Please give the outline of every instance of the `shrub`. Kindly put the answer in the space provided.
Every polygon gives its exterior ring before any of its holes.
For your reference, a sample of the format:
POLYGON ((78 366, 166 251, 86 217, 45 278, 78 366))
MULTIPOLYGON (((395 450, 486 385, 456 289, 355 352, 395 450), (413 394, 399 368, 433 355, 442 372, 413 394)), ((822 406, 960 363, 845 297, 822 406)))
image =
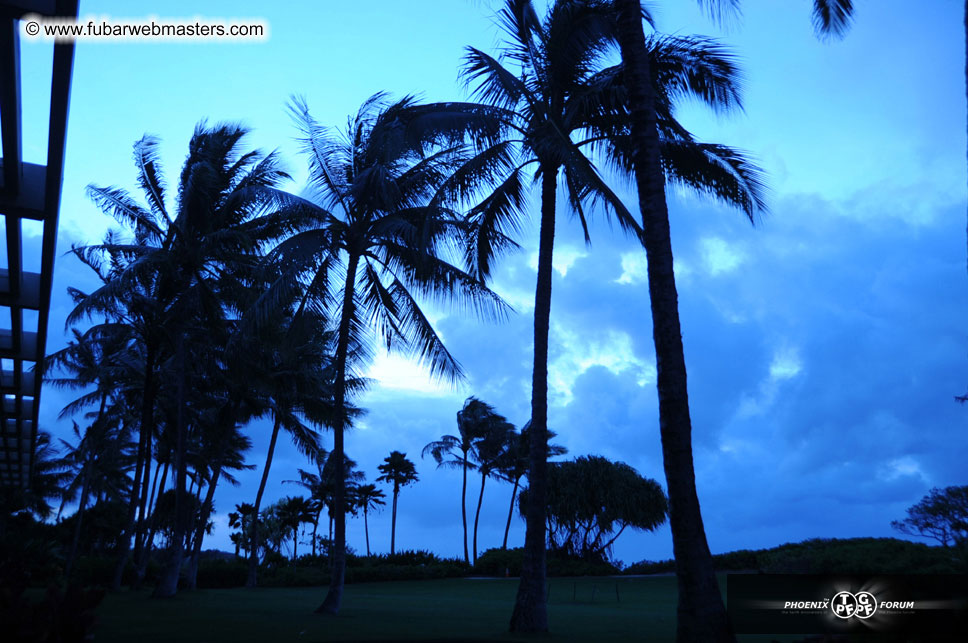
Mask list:
MULTIPOLYGON (((596 576, 617 574, 619 570, 616 566, 606 561, 596 560, 589 560, 566 556, 551 549, 547 554, 547 576, 596 576)), ((515 548, 510 550, 494 549, 489 549, 479 556, 473 569, 474 573, 491 576, 516 576, 520 575, 523 562, 523 548, 515 548)))
POLYGON ((196 579, 198 588, 231 588, 244 586, 248 576, 248 564, 243 560, 221 560, 213 559, 207 560, 199 559, 197 575, 196 579))

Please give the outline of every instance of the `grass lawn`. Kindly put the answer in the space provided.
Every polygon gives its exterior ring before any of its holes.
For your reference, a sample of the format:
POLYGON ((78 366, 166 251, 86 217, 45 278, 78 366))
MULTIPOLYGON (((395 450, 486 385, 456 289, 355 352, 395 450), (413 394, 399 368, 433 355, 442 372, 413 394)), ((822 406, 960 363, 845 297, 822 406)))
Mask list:
MULTIPOLYGON (((397 640, 472 641, 505 641, 526 640, 506 634, 518 579, 450 579, 430 581, 405 581, 346 585, 343 608, 337 618, 312 614, 325 595, 325 588, 239 589, 186 591, 169 600, 148 600, 148 592, 109 594, 98 609, 99 624, 94 635, 98 643, 144 643, 180 641, 188 643, 225 643, 291 641, 307 642, 397 640)), ((674 641, 676 592, 675 577, 642 578, 555 578, 550 580, 549 611, 553 641, 609 642, 614 641, 674 641)), ((743 641, 769 641, 772 637, 752 637, 743 641)))

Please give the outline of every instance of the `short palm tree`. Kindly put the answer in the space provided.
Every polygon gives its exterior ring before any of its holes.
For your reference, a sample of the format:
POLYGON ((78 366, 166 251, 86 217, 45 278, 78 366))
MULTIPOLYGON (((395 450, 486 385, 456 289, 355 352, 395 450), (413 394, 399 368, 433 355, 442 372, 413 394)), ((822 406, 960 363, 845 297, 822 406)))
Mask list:
POLYGON ((368 511, 385 505, 385 493, 373 484, 363 484, 356 487, 354 491, 355 500, 359 508, 363 511, 365 531, 365 537, 367 556, 370 557, 370 545, 368 531, 368 511))
POLYGON ((464 406, 457 414, 458 436, 444 435, 438 440, 428 443, 422 451, 422 458, 431 455, 439 468, 460 468, 462 472, 461 505, 461 513, 463 529, 463 549, 465 562, 470 563, 468 544, 468 531, 466 507, 467 473, 478 468, 469 456, 474 446, 474 441, 481 436, 475 431, 482 425, 473 419, 479 415, 478 411, 484 403, 471 396, 465 401, 464 406))
POLYGON ((413 462, 406 458, 407 454, 393 450, 390 454, 378 468, 381 474, 376 480, 380 482, 385 482, 392 485, 393 489, 391 528, 391 554, 395 553, 395 527, 397 515, 398 498, 401 487, 416 483, 419 479, 413 462))
MULTIPOLYGON (((448 261, 448 254, 462 238, 467 226, 451 209, 451 195, 459 191, 448 180, 464 158, 462 146, 435 148, 440 135, 422 128, 416 104, 410 97, 392 103, 381 93, 367 100, 342 134, 323 128, 312 118, 304 101, 294 100, 291 111, 303 135, 303 145, 309 161, 309 183, 317 204, 280 194, 287 207, 301 207, 314 228, 294 235, 276 250, 286 266, 296 266, 287 283, 294 288, 307 283, 306 291, 327 291, 331 280, 339 283, 339 291, 328 297, 329 316, 337 323, 333 379, 336 410, 347 409, 352 386, 378 337, 389 350, 401 351, 428 366, 432 377, 457 380, 463 373, 421 309, 415 296, 462 302, 483 316, 502 314, 501 301, 473 277, 448 261)), ((318 612, 336 614, 340 608, 345 571, 346 496, 344 486, 344 435, 350 418, 347 412, 339 413, 333 428, 337 481, 334 502, 336 524, 330 588, 318 612)))
MULTIPOLYGON (((522 478, 527 474, 529 465, 530 433, 530 420, 522 428, 520 432, 512 432, 508 434, 506 444, 498 464, 498 472, 503 479, 512 484, 512 492, 502 545, 502 549, 507 549, 507 543, 517 494, 522 478)), ((548 444, 548 458, 558 457, 568 452, 566 447, 554 444, 548 444)), ((557 434, 549 429, 547 433, 549 443, 557 434)))

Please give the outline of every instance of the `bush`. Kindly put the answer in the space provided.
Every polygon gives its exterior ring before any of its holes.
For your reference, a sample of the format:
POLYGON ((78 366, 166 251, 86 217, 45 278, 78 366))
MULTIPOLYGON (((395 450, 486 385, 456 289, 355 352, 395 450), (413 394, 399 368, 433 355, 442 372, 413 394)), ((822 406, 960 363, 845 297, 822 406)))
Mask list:
POLYGON ((489 576, 520 576, 523 560, 523 548, 506 549, 508 550, 496 548, 487 550, 478 557, 473 569, 474 573, 489 576))
POLYGON ((242 559, 237 560, 199 559, 196 579, 198 588, 232 588, 245 586, 248 575, 248 564, 242 559))
MULTIPOLYGON (((547 576, 598 576, 615 574, 620 571, 616 566, 608 562, 567 557, 558 552, 552 550, 547 552, 547 576)), ((505 550, 495 548, 486 551, 478 557, 477 562, 473 569, 474 573, 491 576, 520 576, 523 560, 523 548, 517 548, 505 550)))

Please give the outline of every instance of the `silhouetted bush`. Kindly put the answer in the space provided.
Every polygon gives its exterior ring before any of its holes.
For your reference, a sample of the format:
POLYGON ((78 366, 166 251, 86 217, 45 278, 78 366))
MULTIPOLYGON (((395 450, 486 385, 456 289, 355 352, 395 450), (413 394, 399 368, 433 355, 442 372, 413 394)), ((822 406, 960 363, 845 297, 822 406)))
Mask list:
MULTIPOLYGON (((606 561, 600 560, 589 560, 564 556, 559 552, 552 550, 547 552, 547 575, 552 576, 596 576, 617 574, 620 570, 614 565, 606 561)), ((523 548, 517 548, 505 550, 495 548, 487 550, 479 556, 473 570, 475 574, 490 576, 520 576, 523 560, 523 548)))
POLYGON ((197 577, 197 588, 231 588, 244 586, 248 575, 248 563, 242 559, 236 560, 199 559, 197 577))
POLYGON ((94 610, 104 597, 105 591, 82 589, 74 584, 63 590, 52 583, 42 600, 32 601, 24 597, 25 585, 14 586, 5 584, 0 587, 0 623, 3 629, 3 640, 11 643, 78 642, 90 640, 96 620, 94 610))

